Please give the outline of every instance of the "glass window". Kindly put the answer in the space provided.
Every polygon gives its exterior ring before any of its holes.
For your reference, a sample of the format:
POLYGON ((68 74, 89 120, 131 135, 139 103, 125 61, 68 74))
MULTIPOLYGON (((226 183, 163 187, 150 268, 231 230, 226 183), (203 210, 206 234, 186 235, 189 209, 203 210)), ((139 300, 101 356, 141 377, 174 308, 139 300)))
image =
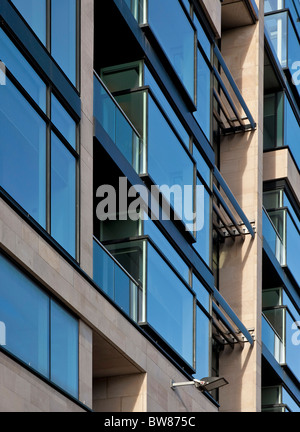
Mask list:
POLYGON ((0 184, 44 229, 46 225, 46 126, 44 122, 16 88, 15 88, 8 78, 5 86, 0 86, 0 126, 1 134, 0 157, 0 184))
POLYGON ((296 331, 298 332, 297 328, 295 325, 295 319, 300 317, 292 317, 290 313, 286 309, 286 362, 289 367, 297 378, 299 381, 300 377, 300 373, 299 350, 299 345, 294 344, 296 331))
POLYGON ((210 312, 210 295, 209 293, 200 281, 194 274, 193 276, 193 289, 197 295, 197 299, 202 306, 206 309, 209 314, 210 312))
POLYGON ((172 108, 163 93, 150 72, 145 65, 144 72, 145 76, 144 77, 144 85, 149 86, 158 100, 162 108, 175 128, 180 137, 188 149, 189 147, 189 143, 190 137, 172 108))
POLYGON ((194 46, 195 42, 194 35, 194 31, 186 15, 179 2, 172 0, 152 0, 148 2, 148 20, 151 28, 155 34, 162 47, 165 51, 170 61, 193 100, 194 100, 194 46))
MULTIPOLYGON (((211 255, 211 247, 210 243, 211 237, 211 199, 210 195, 204 187, 203 188, 203 194, 199 194, 197 198, 197 225, 196 238, 197 240, 194 247, 206 263, 210 267, 211 255)), ((197 180, 197 186, 203 186, 199 178, 197 180)))
POLYGON ((197 110, 194 115, 201 128, 206 136, 208 140, 210 140, 211 118, 211 77, 210 70, 199 49, 198 50, 197 73, 197 110))
POLYGON ((161 251, 176 269, 183 278, 189 283, 189 268, 187 264, 183 260, 160 230, 157 227, 154 222, 149 219, 144 221, 144 235, 149 235, 149 236, 161 251))
POLYGON ((76 166, 75 159, 53 132, 51 137, 51 234, 70 255, 74 257, 76 248, 76 188, 75 184, 76 172, 76 166))
POLYGON ((52 27, 51 32, 51 54, 73 84, 76 85, 76 9, 76 0, 51 0, 51 23, 52 27))
POLYGON ((18 49, 15 46, 1 28, 0 30, 0 52, 1 60, 14 76, 21 84, 43 111, 45 112, 46 108, 46 85, 37 74, 25 59, 18 49))
POLYGON ((204 180, 209 188, 211 188, 211 171, 197 147, 194 144, 193 149, 193 154, 195 161, 196 159, 197 166, 197 170, 204 180))
POLYGON ((51 380, 59 386, 75 397, 78 397, 78 321, 55 302, 51 299, 51 380))
POLYGON ((1 276, 0 291, 0 313, 1 321, 5 323, 6 329, 6 344, 5 348, 10 352, 43 375, 48 377, 49 371, 49 298, 39 289, 9 261, 0 254, 0 272, 1 276))
POLYGON ((206 55, 208 60, 210 61, 211 57, 211 44, 205 32, 196 15, 194 15, 194 23, 196 27, 197 31, 197 38, 200 44, 206 55))
POLYGON ((210 339, 210 323, 209 319, 202 311, 199 307, 197 307, 196 324, 196 378, 201 379, 210 376, 210 365, 209 367, 210 351, 209 347, 210 339))
POLYGON ((148 172, 156 184, 160 186, 166 185, 170 188, 179 186, 181 189, 181 194, 182 200, 175 200, 174 196, 168 197, 165 193, 165 198, 169 201, 176 212, 186 225, 193 223, 194 219, 193 210, 193 194, 186 193, 184 188, 189 186, 191 192, 194 184, 194 165, 191 159, 164 118, 161 112, 149 94, 148 105, 149 112, 148 115, 148 172), (159 129, 156 125, 160 125, 159 129))
POLYGON ((190 292, 150 244, 148 244, 148 248, 147 295, 147 321, 167 342, 189 364, 193 366, 193 309, 194 305, 193 296, 190 292))
POLYGON ((76 148, 76 123, 64 108, 53 94, 51 96, 51 120, 52 122, 62 134, 74 149, 76 148))
POLYGON ((28 23, 44 45, 46 45, 46 0, 12 0, 12 2, 16 7, 27 22, 28 23))

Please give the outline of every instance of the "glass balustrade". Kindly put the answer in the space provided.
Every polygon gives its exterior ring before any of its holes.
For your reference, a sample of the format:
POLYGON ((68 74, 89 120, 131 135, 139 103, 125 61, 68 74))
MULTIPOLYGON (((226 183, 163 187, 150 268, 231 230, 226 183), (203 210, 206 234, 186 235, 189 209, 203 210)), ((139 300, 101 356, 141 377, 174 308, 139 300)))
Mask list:
MULTIPOLYGON (((99 77, 94 73, 94 116, 95 118, 103 128, 117 147, 128 161, 138 173, 141 171, 141 165, 143 157, 143 141, 138 132, 130 122, 128 118, 122 110, 99 77)), ((136 99, 135 102, 134 100, 137 111, 140 105, 136 99)))
POLYGON ((142 301, 142 289, 140 284, 134 280, 132 276, 125 270, 99 241, 94 238, 93 262, 94 268, 94 280, 99 287, 104 292, 130 317, 135 321, 138 322, 140 318, 140 305, 142 301))
POLYGON ((283 341, 278 334, 264 314, 263 313, 262 320, 262 341, 267 348, 271 353, 279 364, 284 363, 284 359, 285 355, 284 345, 283 341))
MULTIPOLYGON (((286 263, 286 250, 283 238, 279 233, 273 221, 274 220, 278 227, 284 225, 283 217, 285 213, 281 210, 277 210, 269 213, 263 208, 263 231, 264 241, 266 241, 276 257, 280 265, 284 266, 286 263)), ((283 233, 282 227, 281 232, 283 233)))

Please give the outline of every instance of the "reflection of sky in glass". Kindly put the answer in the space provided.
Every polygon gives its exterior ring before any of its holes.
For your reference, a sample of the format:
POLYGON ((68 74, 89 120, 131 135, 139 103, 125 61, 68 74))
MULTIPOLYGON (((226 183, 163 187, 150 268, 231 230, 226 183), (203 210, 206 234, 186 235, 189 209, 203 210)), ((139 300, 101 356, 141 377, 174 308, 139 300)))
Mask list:
POLYGON ((151 27, 184 85, 188 91, 192 99, 194 99, 194 32, 179 2, 172 0, 152 0, 148 2, 148 20, 151 27))
POLYGON ((148 260, 147 283, 147 321, 167 342, 175 350, 191 365, 193 365, 193 296, 165 262, 150 244, 148 244, 148 260))

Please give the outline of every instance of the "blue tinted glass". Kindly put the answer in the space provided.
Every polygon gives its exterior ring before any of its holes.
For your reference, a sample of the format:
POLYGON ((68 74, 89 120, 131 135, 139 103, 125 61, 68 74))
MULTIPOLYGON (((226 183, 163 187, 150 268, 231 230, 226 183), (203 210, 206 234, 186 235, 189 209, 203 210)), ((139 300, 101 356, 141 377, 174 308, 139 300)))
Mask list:
POLYGON ((287 392, 283 387, 282 390, 282 403, 286 404, 292 412, 300 412, 300 407, 295 401, 287 392))
POLYGON ((170 345, 176 351, 191 365, 193 365, 193 296, 165 262, 149 243, 148 245, 147 252, 148 269, 147 274, 147 321, 170 345))
POLYGON ((45 228, 46 222, 46 127, 44 122, 9 80, 7 78, 5 86, 0 86, 0 128, 1 132, 0 153, 0 185, 41 225, 45 228))
POLYGON ((197 170, 205 181, 208 187, 211 188, 211 171, 201 154, 195 145, 193 147, 193 155, 196 161, 197 165, 197 170))
POLYGON ((76 123, 64 108, 53 94, 51 96, 51 118, 52 122, 62 134, 75 150, 76 146, 76 123))
MULTIPOLYGON (((292 317, 288 311, 286 311, 286 362, 288 366, 292 371, 299 381, 300 379, 300 373, 299 350, 299 345, 297 345, 299 337, 296 337, 299 333, 297 326, 295 326, 295 318, 296 320, 300 317, 292 317)), ((298 322, 299 324, 299 319, 298 322)))
POLYGON ((210 139, 211 117, 211 79, 210 70, 202 55, 198 49, 197 75, 197 110, 194 115, 201 128, 206 136, 209 141, 210 139))
POLYGON ((300 166, 300 151, 298 143, 300 139, 300 129, 299 124, 291 107, 288 101, 287 97, 285 97, 285 125, 284 129, 285 135, 285 140, 284 144, 289 146, 299 169, 300 166))
POLYGON ((210 329, 209 318, 203 313, 199 307, 197 307, 196 324, 196 378, 199 379, 210 376, 210 369, 209 365, 210 353, 209 345, 210 337, 210 329))
POLYGON ((167 239, 157 227, 154 222, 149 219, 144 221, 144 235, 149 235, 149 236, 161 251, 186 281, 189 284, 189 268, 169 242, 167 239))
POLYGON ((194 31, 191 26, 187 17, 178 1, 170 0, 150 0, 148 3, 148 21, 158 40, 164 50, 177 73, 190 95, 193 100, 194 98, 194 31))
POLYGON ((3 31, 4 30, 0 29, 0 56, 1 60, 29 94, 44 112, 46 108, 46 86, 45 84, 17 49, 12 42, 3 31))
POLYGON ((129 279, 127 275, 125 273, 119 266, 115 265, 114 271, 115 275, 115 296, 114 300, 116 303, 124 311, 129 315, 130 313, 130 288, 129 279))
POLYGON ((73 84, 76 85, 76 2, 75 0, 52 0, 51 5, 51 54, 68 77, 73 84))
POLYGON ((69 254, 75 257, 76 241, 76 217, 75 213, 76 199, 75 163, 75 159, 53 132, 52 134, 51 147, 51 234, 69 254))
POLYGON ((114 299, 114 268, 115 264, 111 257, 105 252, 101 246, 94 241, 93 252, 93 277, 98 286, 112 299, 114 299))
POLYGON ((26 21, 28 23, 44 45, 46 45, 46 0, 12 0, 12 1, 26 21))
POLYGON ((0 272, 1 276, 0 291, 0 320, 5 324, 6 332, 6 349, 43 375, 49 377, 49 298, 28 278, 24 275, 11 263, 0 254, 0 272))
POLYGON ((166 198, 177 212, 178 216, 187 224, 193 223, 193 193, 186 193, 185 194, 184 186, 190 187, 190 192, 192 192, 192 188, 194 183, 194 164, 170 127, 149 94, 148 103, 148 170, 149 174, 157 185, 161 186, 166 185, 170 188, 179 186, 181 188, 182 208, 180 210, 180 203, 177 199, 177 205, 173 194, 170 199, 165 195, 166 198))
POLYGON ((208 292, 204 286, 202 284, 197 277, 193 275, 193 289, 195 292, 197 296, 197 299, 205 309, 209 312, 210 312, 210 296, 208 292))
POLYGON ((210 263, 210 249, 211 227, 211 213, 210 209, 211 205, 211 199, 209 194, 202 185, 201 181, 197 178, 197 186, 202 186, 197 195, 197 232, 196 236, 197 240, 196 244, 194 246, 197 251, 209 267, 210 263))
POLYGON ((207 37, 206 33, 204 32, 203 28, 198 19, 195 15, 194 17, 194 22, 197 29, 197 38, 208 59, 210 62, 211 56, 211 44, 207 37))
POLYGON ((144 85, 149 86, 158 100, 162 108, 165 112, 186 146, 189 148, 189 141, 190 137, 180 121, 172 108, 158 85, 151 74, 147 67, 145 65, 144 72, 145 76, 144 77, 144 85))
POLYGON ((51 381, 52 381, 59 386, 75 397, 78 397, 78 342, 79 336, 78 325, 78 321, 51 299, 51 381))
POLYGON ((287 230, 286 234, 287 238, 286 243, 287 247, 286 254, 286 259, 287 265, 289 269, 293 275, 298 284, 300 283, 300 271, 298 254, 300 239, 299 232, 296 227, 289 214, 286 212, 286 220, 287 230))

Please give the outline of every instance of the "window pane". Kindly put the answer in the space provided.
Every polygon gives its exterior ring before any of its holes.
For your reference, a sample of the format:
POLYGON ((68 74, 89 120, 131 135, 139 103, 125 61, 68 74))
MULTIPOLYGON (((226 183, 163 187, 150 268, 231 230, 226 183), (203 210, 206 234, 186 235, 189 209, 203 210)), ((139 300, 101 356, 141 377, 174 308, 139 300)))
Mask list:
POLYGON ((46 45, 46 0, 12 0, 12 2, 17 8, 27 22, 31 27, 36 34, 44 45, 46 45))
POLYGON ((211 58, 211 44, 204 30, 197 17, 197 16, 194 15, 194 23, 197 29, 197 38, 206 55, 209 61, 211 58))
POLYGON ((161 251, 176 269, 185 280, 189 284, 189 268, 187 264, 183 260, 171 244, 155 224, 154 222, 149 219, 144 221, 144 235, 148 235, 161 251))
POLYGON ((201 128, 206 136, 209 141, 210 139, 211 117, 211 79, 210 70, 201 53, 198 49, 197 74, 197 110, 194 115, 201 128))
POLYGON ((169 198, 166 193, 164 195, 174 209, 186 224, 190 225, 194 222, 193 207, 193 200, 194 170, 194 164, 170 127, 149 94, 148 103, 148 172, 156 184, 160 186, 167 185, 170 189, 173 187, 180 187, 181 201, 172 194, 169 198), (183 189, 188 186, 191 193, 187 193, 187 189, 183 189), (160 125, 159 129, 156 125, 160 125))
POLYGON ((150 0, 148 3, 148 20, 150 25, 162 47, 165 51, 170 61, 193 100, 194 98, 194 32, 179 2, 172 0, 150 0))
POLYGON ((15 46, 1 28, 0 31, 0 44, 1 60, 29 94, 44 112, 46 108, 46 85, 37 74, 17 49, 15 46))
POLYGON ((211 171, 209 167, 201 154, 195 145, 193 147, 193 155, 196 161, 197 165, 197 170, 205 181, 208 187, 211 188, 211 171))
POLYGON ((195 292, 197 296, 197 299, 201 305, 208 311, 206 312, 210 312, 210 294, 202 284, 198 278, 194 275, 193 276, 193 289, 195 292))
POLYGON ((209 321, 208 317, 203 313, 199 307, 197 307, 196 326, 196 378, 201 379, 210 375, 209 366, 209 335, 210 337, 209 321))
POLYGON ((190 138, 189 135, 182 124, 171 106, 166 98, 155 80, 150 72, 146 66, 144 66, 144 85, 149 86, 158 100, 162 108, 177 131, 186 147, 189 148, 189 142, 190 138))
POLYGON ((6 328, 6 344, 5 348, 20 359, 45 376, 49 378, 49 342, 48 338, 49 330, 49 299, 33 282, 18 270, 19 269, 0 254, 0 272, 1 276, 0 291, 0 317, 6 328))
POLYGON ((78 337, 79 339, 78 321, 51 299, 51 381, 52 381, 59 386, 75 397, 78 397, 78 337))
POLYGON ((46 222, 46 153, 46 127, 44 122, 30 105, 7 78, 5 86, 0 86, 0 128, 1 132, 0 151, 0 185, 41 225, 45 228, 46 222))
POLYGON ((53 132, 52 134, 51 148, 51 234, 69 254, 75 257, 76 241, 76 186, 75 182, 76 174, 76 164, 75 159, 53 132))
POLYGON ((148 244, 147 298, 147 321, 169 344, 178 353, 193 367, 193 296, 165 262, 150 244, 148 244))
POLYGON ((76 85, 76 4, 76 0, 52 0, 51 5, 51 21, 52 25, 51 32, 51 54, 68 77, 73 84, 76 85))
POLYGON ((52 122, 62 134, 74 149, 76 148, 76 123, 64 108, 53 94, 51 96, 51 118, 52 122))
POLYGON ((197 241, 194 246, 196 250, 204 260, 208 266, 210 266, 211 256, 211 247, 210 243, 211 235, 211 213, 210 209, 211 205, 211 198, 209 194, 203 186, 199 179, 197 179, 197 186, 201 187, 202 185, 203 194, 199 194, 197 201, 197 231, 196 235, 197 241))

